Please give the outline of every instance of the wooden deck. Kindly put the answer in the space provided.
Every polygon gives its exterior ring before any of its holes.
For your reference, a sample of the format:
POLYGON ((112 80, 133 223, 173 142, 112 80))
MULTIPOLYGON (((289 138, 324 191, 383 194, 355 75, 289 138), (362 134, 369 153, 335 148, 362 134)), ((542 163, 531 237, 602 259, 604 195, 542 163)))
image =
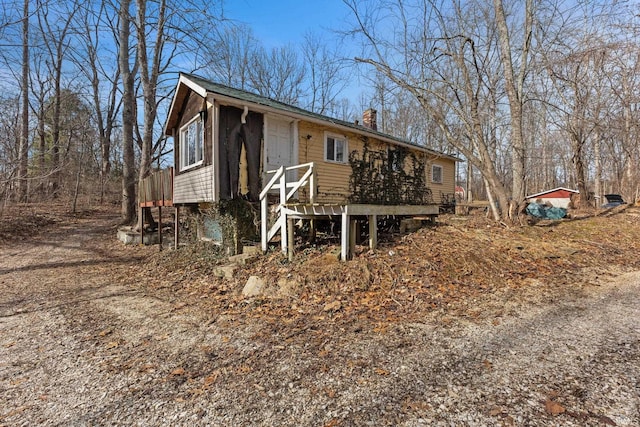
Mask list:
POLYGON ((349 204, 340 205, 336 204, 327 205, 317 204, 286 204, 281 206, 281 214, 288 223, 287 230, 287 243, 282 246, 288 252, 290 259, 293 255, 293 245, 294 241, 293 230, 293 221, 297 219, 322 219, 340 217, 341 221, 341 258, 344 262, 352 257, 355 249, 356 231, 356 217, 367 217, 369 225, 369 247, 374 250, 377 246, 377 217, 382 216, 409 216, 427 218, 433 221, 438 215, 440 206, 436 204, 424 205, 383 205, 349 204))
MULTIPOLYGON (((158 225, 157 229, 160 247, 162 250, 162 207, 174 207, 173 200, 174 170, 171 166, 170 168, 165 169, 154 172, 139 182, 138 197, 139 215, 142 220, 140 229, 141 237, 141 241, 144 242, 144 208, 149 208, 158 207, 158 225)), ((174 241, 175 247, 177 250, 179 237, 177 224, 178 220, 178 208, 176 205, 176 223, 174 241)))

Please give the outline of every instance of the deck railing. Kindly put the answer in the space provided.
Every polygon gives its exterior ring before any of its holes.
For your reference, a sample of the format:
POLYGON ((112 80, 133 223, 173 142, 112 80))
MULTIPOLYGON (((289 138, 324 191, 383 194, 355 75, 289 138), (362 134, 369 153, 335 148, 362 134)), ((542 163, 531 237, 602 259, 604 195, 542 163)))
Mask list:
POLYGON ((139 182, 139 190, 138 199, 140 207, 150 207, 173 206, 173 167, 154 172, 139 182))
POLYGON ((287 167, 281 166, 276 170, 266 171, 268 175, 273 174, 273 176, 269 181, 260 194, 261 210, 261 236, 262 250, 266 252, 268 243, 279 231, 281 234, 281 245, 283 253, 287 251, 287 224, 286 215, 282 215, 282 207, 303 187, 308 185, 309 203, 314 204, 316 195, 316 184, 317 180, 314 163, 313 162, 287 167), (270 228, 268 225, 268 196, 276 189, 279 200, 276 210, 278 217, 275 222, 270 228), (287 181, 287 172, 302 170, 306 168, 301 178, 294 181, 287 181))

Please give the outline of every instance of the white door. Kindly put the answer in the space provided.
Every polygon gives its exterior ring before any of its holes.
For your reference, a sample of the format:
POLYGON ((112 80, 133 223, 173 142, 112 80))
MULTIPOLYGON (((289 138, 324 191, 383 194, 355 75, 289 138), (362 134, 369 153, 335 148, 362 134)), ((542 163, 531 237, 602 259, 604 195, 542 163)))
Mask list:
MULTIPOLYGON (((264 171, 276 170, 281 166, 287 167, 297 164, 296 154, 297 152, 294 142, 294 122, 284 119, 267 116, 265 122, 266 131, 264 171)), ((293 180, 297 175, 294 170, 286 175, 288 180, 293 180)), ((269 174, 263 178, 263 184, 266 184, 273 175, 269 174)))

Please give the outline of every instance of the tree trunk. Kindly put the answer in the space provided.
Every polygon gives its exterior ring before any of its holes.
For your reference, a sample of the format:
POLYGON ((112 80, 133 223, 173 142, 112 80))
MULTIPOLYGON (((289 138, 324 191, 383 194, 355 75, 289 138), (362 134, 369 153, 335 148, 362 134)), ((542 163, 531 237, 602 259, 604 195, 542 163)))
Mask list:
MULTIPOLYGON (((136 27, 138 44, 137 49, 137 58, 140 70, 140 78, 143 95, 143 127, 141 141, 141 150, 140 167, 138 175, 139 182, 151 174, 154 139, 153 131, 157 113, 156 97, 158 78, 160 70, 163 41, 165 37, 165 22, 166 4, 165 0, 159 0, 156 28, 156 37, 153 47, 153 54, 150 60, 148 56, 147 43, 146 0, 136 0, 136 8, 137 12, 136 27)), ((157 226, 150 208, 145 208, 144 213, 138 220, 137 229, 143 227, 145 221, 153 227, 157 226)))
POLYGON ((591 202, 592 200, 586 180, 586 170, 584 162, 584 153, 583 155, 584 142, 580 136, 573 134, 571 143, 573 152, 572 162, 575 174, 576 184, 578 190, 580 194, 580 207, 587 208, 591 206, 591 202))
POLYGON ((134 137, 135 108, 134 87, 134 80, 129 63, 130 55, 129 48, 130 26, 130 0, 121 0, 119 15, 120 22, 119 45, 119 66, 123 84, 122 106, 123 146, 122 209, 122 222, 128 224, 134 224, 136 217, 136 202, 135 183, 136 179, 135 168, 134 137))
POLYGON ((599 204, 603 204, 602 177, 601 152, 600 130, 596 127, 594 134, 594 156, 595 170, 594 185, 595 199, 599 204))
POLYGON ((18 193, 20 202, 26 202, 28 194, 28 180, 27 182, 28 166, 29 138, 29 71, 29 0, 24 0, 23 22, 22 65, 22 127, 20 144, 19 148, 18 193))
POLYGON ((526 74, 528 56, 532 32, 532 20, 533 10, 532 0, 527 0, 525 8, 525 23, 522 49, 518 75, 516 77, 511 54, 511 43, 502 0, 493 0, 499 39, 500 55, 505 81, 505 88, 509 102, 511 125, 512 159, 512 172, 513 176, 512 191, 512 198, 510 210, 517 214, 519 206, 524 202, 525 196, 525 143, 523 133, 523 86, 526 74))

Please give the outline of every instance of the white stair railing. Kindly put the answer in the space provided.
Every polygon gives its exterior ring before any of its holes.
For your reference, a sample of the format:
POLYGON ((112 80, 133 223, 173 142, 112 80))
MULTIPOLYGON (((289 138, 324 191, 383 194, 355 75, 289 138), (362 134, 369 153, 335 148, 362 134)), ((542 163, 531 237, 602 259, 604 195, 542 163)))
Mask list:
POLYGON ((314 162, 287 167, 282 166, 275 170, 267 171, 266 174, 273 174, 273 176, 269 181, 260 194, 261 210, 261 241, 262 251, 266 252, 268 248, 268 243, 279 231, 281 238, 281 248, 283 252, 287 252, 287 217, 286 210, 282 207, 304 186, 309 185, 309 202, 314 204, 316 196, 316 178, 314 162), (273 225, 269 229, 268 222, 268 196, 274 190, 278 190, 279 202, 276 211, 279 215, 273 225), (290 182, 287 181, 287 172, 307 168, 300 179, 290 182))

